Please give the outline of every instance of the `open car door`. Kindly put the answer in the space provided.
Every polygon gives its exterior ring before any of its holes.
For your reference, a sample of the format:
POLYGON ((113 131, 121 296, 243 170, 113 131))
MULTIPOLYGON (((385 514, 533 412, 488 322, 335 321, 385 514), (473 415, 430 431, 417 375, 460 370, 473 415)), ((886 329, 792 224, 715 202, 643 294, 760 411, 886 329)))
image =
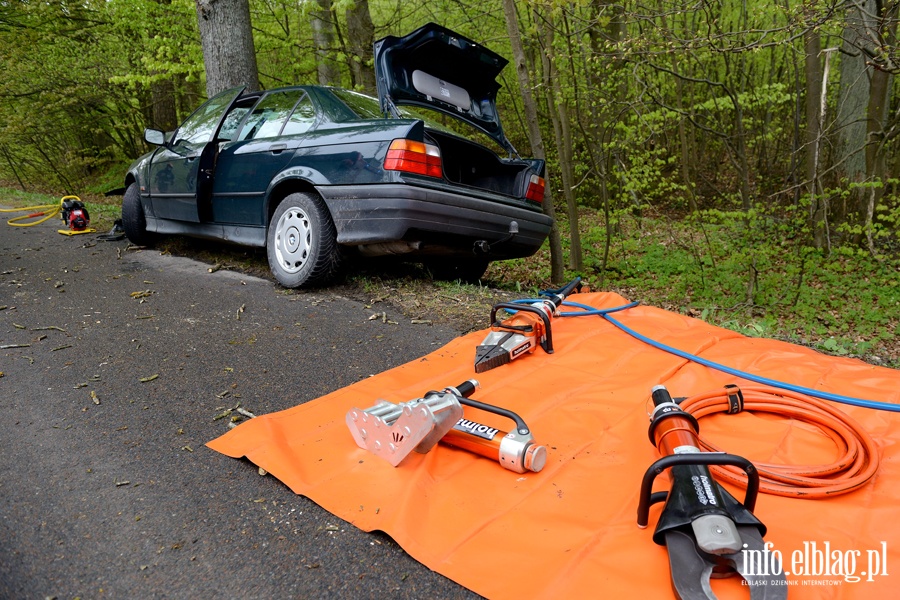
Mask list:
POLYGON ((210 215, 210 201, 218 144, 217 136, 225 118, 245 88, 237 87, 222 92, 209 100, 190 115, 173 134, 171 139, 154 154, 150 167, 148 184, 154 214, 159 218, 183 221, 197 222, 208 220, 210 215))

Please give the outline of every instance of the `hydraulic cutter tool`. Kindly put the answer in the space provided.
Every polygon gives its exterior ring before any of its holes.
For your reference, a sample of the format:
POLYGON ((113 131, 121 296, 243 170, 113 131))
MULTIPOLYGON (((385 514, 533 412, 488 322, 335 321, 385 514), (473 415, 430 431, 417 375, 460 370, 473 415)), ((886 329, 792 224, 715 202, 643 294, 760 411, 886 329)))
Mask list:
POLYGON ((546 463, 546 447, 535 443, 530 430, 524 420, 512 411, 470 399, 478 384, 477 380, 468 380, 455 387, 448 387, 441 391, 429 391, 424 397, 398 404, 380 400, 373 406, 365 410, 354 408, 346 414, 346 423, 357 445, 397 466, 413 451, 427 454, 439 441, 496 460, 505 468, 519 473, 540 471, 546 463), (516 426, 508 432, 463 418, 463 405, 509 418, 516 426))
POLYGON ((547 353, 553 353, 551 319, 558 315, 559 307, 568 295, 581 287, 581 277, 574 279, 561 289, 547 294, 548 298, 522 303, 500 303, 493 306, 490 318, 492 330, 476 349, 475 364, 475 372, 481 373, 506 364, 517 358, 534 351, 539 344, 547 353), (514 312, 512 316, 502 321, 497 320, 496 315, 501 308, 514 312))
POLYGON ((673 589, 678 600, 716 600, 709 583, 710 577, 727 577, 737 573, 745 579, 752 600, 781 600, 787 597, 787 582, 778 557, 763 540, 767 528, 752 514, 759 487, 759 474, 751 462, 739 456, 701 451, 697 437, 699 426, 696 419, 677 405, 664 386, 655 386, 652 392, 654 405, 649 432, 651 441, 663 456, 650 467, 643 478, 638 511, 638 526, 647 527, 650 507, 653 503, 666 501, 652 539, 655 543, 667 546, 673 589), (712 478, 708 465, 732 465, 743 469, 749 478, 744 504, 739 502, 712 478), (671 488, 669 492, 651 493, 654 478, 665 469, 670 469, 671 488))

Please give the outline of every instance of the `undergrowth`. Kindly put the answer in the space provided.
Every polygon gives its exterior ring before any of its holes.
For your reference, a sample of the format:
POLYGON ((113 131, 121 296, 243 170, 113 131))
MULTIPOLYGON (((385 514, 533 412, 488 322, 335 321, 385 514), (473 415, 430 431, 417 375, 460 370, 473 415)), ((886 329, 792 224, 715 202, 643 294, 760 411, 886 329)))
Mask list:
MULTIPOLYGON (((599 261, 607 233, 598 216, 586 211, 580 217, 586 265, 581 272, 567 271, 567 277, 579 274, 596 287, 621 293, 626 298, 680 312, 750 336, 775 338, 806 345, 831 354, 859 356, 877 364, 900 367, 900 341, 895 332, 900 321, 900 257, 885 255, 875 257, 847 242, 819 251, 807 245, 802 231, 795 229, 791 220, 751 215, 708 212, 680 218, 644 214, 642 218, 623 217, 617 222, 605 269, 599 261)), ((528 286, 550 284, 549 252, 544 247, 539 258, 494 263, 488 273, 489 280, 528 286)))

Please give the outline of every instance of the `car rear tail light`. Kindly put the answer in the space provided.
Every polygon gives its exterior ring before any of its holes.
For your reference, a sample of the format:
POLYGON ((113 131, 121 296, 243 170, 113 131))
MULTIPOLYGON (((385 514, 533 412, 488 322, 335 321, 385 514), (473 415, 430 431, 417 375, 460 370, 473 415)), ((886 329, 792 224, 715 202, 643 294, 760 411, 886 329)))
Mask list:
POLYGON ((394 170, 418 174, 438 178, 442 178, 442 168, 440 151, 437 146, 407 139, 395 139, 390 146, 384 164, 384 170, 394 170))
POLYGON ((545 180, 537 175, 532 174, 529 183, 526 193, 526 199, 540 203, 544 200, 545 184, 545 180))

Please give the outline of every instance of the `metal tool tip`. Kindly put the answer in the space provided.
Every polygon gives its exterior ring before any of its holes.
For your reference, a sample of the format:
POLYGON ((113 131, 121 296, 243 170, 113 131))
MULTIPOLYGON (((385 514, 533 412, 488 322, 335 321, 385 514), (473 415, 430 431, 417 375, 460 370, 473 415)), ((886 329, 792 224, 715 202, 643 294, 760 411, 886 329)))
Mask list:
POLYGON ((476 350, 475 367, 476 373, 482 373, 510 362, 510 357, 509 352, 498 346, 490 345, 492 346, 478 346, 476 350))

